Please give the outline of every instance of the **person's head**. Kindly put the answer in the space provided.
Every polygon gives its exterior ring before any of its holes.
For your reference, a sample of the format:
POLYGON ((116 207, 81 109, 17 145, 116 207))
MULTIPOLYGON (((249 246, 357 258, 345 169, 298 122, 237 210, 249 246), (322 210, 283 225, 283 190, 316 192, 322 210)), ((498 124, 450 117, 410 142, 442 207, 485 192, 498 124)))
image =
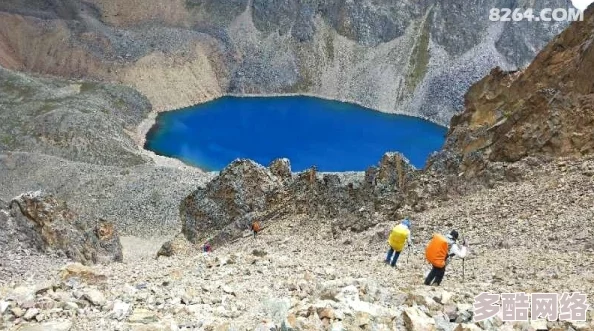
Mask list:
POLYGON ((459 236, 458 232, 456 230, 452 230, 449 235, 454 241, 457 241, 459 236))
POLYGON ((411 221, 408 219, 404 219, 401 224, 402 224, 408 228, 410 229, 411 227, 411 221))

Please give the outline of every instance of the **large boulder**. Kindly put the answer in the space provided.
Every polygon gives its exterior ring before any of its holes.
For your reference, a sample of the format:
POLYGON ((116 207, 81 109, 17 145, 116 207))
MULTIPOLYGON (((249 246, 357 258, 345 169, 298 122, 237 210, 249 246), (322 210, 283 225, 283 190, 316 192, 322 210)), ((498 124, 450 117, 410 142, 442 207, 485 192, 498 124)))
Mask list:
POLYGON ((60 254, 85 265, 99 263, 105 263, 115 261, 123 261, 122 248, 116 228, 113 224, 104 220, 92 221, 86 221, 79 218, 66 204, 50 195, 38 191, 23 194, 15 198, 10 202, 8 211, 4 211, 0 221, 0 238, 7 238, 7 242, 0 242, 2 246, 11 247, 11 241, 20 245, 37 249, 43 252, 60 254))
POLYGON ((281 181, 266 168, 250 160, 240 159, 233 162, 221 171, 219 175, 207 184, 206 188, 201 188, 195 191, 182 201, 180 208, 180 214, 182 222, 182 232, 191 243, 198 243, 204 239, 217 233, 228 225, 249 213, 261 211, 265 209, 268 203, 267 196, 276 190, 282 187, 281 181))
POLYGON ((192 250, 193 246, 185 237, 182 233, 178 233, 173 239, 168 241, 163 244, 157 253, 156 258, 158 258, 161 256, 170 257, 176 255, 184 255, 188 253, 192 250))

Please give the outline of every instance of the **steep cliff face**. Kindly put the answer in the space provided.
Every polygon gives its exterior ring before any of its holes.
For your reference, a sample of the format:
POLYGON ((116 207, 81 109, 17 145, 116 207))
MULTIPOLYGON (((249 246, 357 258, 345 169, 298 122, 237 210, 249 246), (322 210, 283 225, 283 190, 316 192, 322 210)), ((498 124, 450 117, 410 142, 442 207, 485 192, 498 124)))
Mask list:
POLYGON ((285 93, 308 93, 330 98, 354 101, 384 111, 408 113, 429 118, 444 123, 460 108, 466 89, 496 65, 509 69, 525 66, 550 39, 564 28, 564 23, 528 22, 490 22, 487 15, 490 8, 569 7, 569 0, 525 1, 494 0, 466 1, 374 1, 318 0, 307 1, 235 0, 227 1, 167 0, 133 1, 95 0, 83 2, 75 1, 11 0, 0 3, 0 66, 70 77, 86 77, 121 82, 136 88, 148 97, 157 111, 186 106, 228 93, 250 94, 285 93))
POLYGON ((591 75, 594 65, 594 51, 592 30, 594 30, 594 8, 590 8, 586 13, 584 22, 576 22, 556 38, 539 54, 531 65, 523 71, 505 72, 498 68, 494 69, 489 75, 471 87, 466 97, 465 111, 451 119, 451 127, 441 160, 448 159, 453 170, 475 173, 481 170, 487 161, 513 162, 528 156, 579 156, 594 153, 594 136, 591 129, 594 124, 594 87, 591 75))

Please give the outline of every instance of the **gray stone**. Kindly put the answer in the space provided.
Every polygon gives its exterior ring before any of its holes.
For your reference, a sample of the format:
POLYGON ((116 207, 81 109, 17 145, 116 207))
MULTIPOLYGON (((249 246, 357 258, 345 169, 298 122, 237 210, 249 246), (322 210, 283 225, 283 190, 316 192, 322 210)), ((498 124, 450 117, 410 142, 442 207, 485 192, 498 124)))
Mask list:
POLYGON ((63 309, 66 310, 71 310, 75 311, 79 309, 78 303, 70 301, 65 303, 63 309))
POLYGON ((0 301, 0 315, 4 314, 7 310, 10 305, 10 303, 6 301, 0 301))
POLYGON ((449 319, 449 321, 453 322, 457 319, 459 315, 457 306, 453 304, 450 304, 443 307, 443 311, 445 314, 449 319))
POLYGON ((25 313, 25 311, 19 307, 15 307, 11 309, 12 314, 16 317, 18 318, 22 317, 25 313))
POLYGON ((112 317, 118 320, 121 320, 127 316, 129 312, 130 308, 130 304, 117 300, 114 303, 112 313, 113 313, 112 317))
POLYGON ((69 331, 72 327, 72 323, 69 321, 54 321, 50 322, 46 322, 41 324, 26 324, 20 327, 18 331, 69 331))
POLYGON ((458 312, 458 316, 455 321, 455 322, 460 323, 468 323, 472 321, 473 315, 473 308, 471 304, 458 304, 457 306, 458 312))
POLYGON ((106 299, 102 292, 98 290, 94 289, 89 289, 84 292, 83 297, 84 299, 88 301, 92 304, 96 306, 102 306, 106 303, 106 299))
POLYGON ((435 321, 424 313, 417 307, 409 307, 404 309, 403 314, 404 325, 405 325, 407 331, 427 331, 436 330, 435 321))
POLYGON ((140 309, 135 309, 132 313, 128 318, 128 322, 133 323, 149 324, 155 322, 159 321, 157 315, 153 312, 149 310, 145 309, 142 309, 138 308, 140 309))
POLYGON ((32 319, 40 313, 40 310, 35 308, 31 308, 27 310, 23 316, 23 320, 24 319, 28 321, 32 319))

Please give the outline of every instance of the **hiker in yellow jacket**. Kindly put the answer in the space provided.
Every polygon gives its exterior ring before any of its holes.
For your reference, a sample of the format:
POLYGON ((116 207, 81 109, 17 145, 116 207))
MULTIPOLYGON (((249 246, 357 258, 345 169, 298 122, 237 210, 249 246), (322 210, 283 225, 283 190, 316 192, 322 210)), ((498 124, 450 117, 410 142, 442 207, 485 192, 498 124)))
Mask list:
POLYGON ((409 248, 411 245, 411 230, 410 232, 411 223, 407 218, 398 225, 393 228, 388 239, 389 248, 385 262, 393 267, 395 267, 401 252, 403 251, 405 243, 408 243, 409 248))

